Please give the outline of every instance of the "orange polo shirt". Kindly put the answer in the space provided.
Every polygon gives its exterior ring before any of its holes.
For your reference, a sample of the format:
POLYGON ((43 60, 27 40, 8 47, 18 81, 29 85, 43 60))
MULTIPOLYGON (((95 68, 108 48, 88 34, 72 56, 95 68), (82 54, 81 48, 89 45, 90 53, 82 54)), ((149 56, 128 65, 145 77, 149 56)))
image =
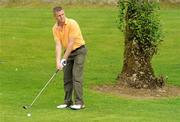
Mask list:
POLYGON ((74 50, 79 47, 85 44, 85 42, 82 36, 80 28, 78 24, 75 20, 66 18, 65 20, 65 24, 62 29, 59 29, 57 24, 56 22, 52 29, 53 30, 53 34, 55 41, 60 41, 63 47, 66 49, 68 44, 68 40, 71 38, 72 39, 74 39, 73 50, 74 50))

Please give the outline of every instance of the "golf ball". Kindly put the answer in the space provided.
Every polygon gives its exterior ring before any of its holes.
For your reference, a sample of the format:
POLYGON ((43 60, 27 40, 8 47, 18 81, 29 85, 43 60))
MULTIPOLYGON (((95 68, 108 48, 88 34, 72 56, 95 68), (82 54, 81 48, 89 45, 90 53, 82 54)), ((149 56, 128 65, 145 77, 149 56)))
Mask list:
POLYGON ((32 115, 29 113, 26 115, 29 117, 32 115))

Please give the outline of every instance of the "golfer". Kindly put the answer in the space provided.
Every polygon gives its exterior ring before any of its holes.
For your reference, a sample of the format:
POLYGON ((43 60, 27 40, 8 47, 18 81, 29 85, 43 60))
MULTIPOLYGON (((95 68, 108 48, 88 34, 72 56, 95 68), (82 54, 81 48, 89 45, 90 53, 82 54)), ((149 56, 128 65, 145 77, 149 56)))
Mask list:
POLYGON ((54 26, 53 27, 53 34, 56 45, 55 47, 56 53, 56 65, 57 69, 65 71, 64 72, 64 92, 65 90, 64 104, 58 105, 57 108, 65 108, 69 107, 72 109, 78 110, 84 108, 85 108, 84 102, 83 99, 83 71, 85 59, 87 51, 86 47, 85 46, 85 42, 82 36, 80 28, 78 24, 75 20, 67 18, 64 11, 62 7, 54 7, 53 9, 53 13, 56 20, 56 22, 54 26), (74 91, 74 100, 72 100, 72 95, 74 91))

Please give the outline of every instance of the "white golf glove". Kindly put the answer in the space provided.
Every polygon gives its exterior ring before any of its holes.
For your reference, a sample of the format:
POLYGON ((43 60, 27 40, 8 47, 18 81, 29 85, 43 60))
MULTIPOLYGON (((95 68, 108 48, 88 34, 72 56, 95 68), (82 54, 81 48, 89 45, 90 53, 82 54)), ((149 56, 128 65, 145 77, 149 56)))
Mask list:
POLYGON ((62 59, 60 62, 60 63, 63 69, 64 65, 65 67, 67 63, 66 59, 62 59))

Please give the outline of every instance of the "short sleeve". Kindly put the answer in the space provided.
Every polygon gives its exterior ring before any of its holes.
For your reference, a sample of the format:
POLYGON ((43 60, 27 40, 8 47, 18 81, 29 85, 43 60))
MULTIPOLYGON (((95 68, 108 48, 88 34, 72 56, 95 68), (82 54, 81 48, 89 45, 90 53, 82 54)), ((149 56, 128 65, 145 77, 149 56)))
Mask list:
POLYGON ((58 41, 58 36, 57 35, 56 28, 54 27, 52 28, 53 36, 55 41, 58 41))
POLYGON ((69 37, 70 38, 77 38, 79 36, 80 32, 79 26, 77 22, 76 21, 72 21, 70 28, 69 37))

